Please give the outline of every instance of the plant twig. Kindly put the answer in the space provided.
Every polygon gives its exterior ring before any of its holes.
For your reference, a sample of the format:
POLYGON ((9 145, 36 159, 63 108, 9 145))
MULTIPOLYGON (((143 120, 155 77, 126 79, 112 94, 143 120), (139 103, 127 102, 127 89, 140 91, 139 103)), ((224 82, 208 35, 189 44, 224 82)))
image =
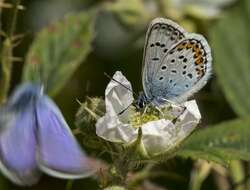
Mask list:
POLYGON ((6 38, 3 44, 3 46, 1 54, 2 59, 1 60, 1 72, 0 89, 0 104, 1 104, 5 103, 8 92, 10 85, 11 74, 11 70, 12 60, 11 62, 12 55, 12 51, 11 40, 8 38, 6 38))
MULTIPOLYGON (((14 7, 13 5, 8 3, 0 2, 0 8, 3 8, 10 9, 14 7)), ((25 10, 25 7, 21 5, 18 5, 17 9, 18 7, 18 10, 25 10)))
POLYGON ((13 8, 14 8, 14 10, 11 24, 9 30, 9 37, 12 37, 15 31, 17 22, 18 8, 18 7, 21 3, 21 0, 16 0, 16 1, 13 8))
POLYGON ((2 68, 1 69, 0 89, 0 104, 1 104, 5 103, 8 93, 10 85, 11 80, 11 76, 12 64, 15 59, 13 59, 13 38, 12 40, 16 27, 18 11, 18 8, 21 3, 21 0, 16 0, 16 1, 13 7, 13 9, 14 7, 12 20, 8 31, 6 39, 4 41, 1 53, 1 64, 2 68))
POLYGON ((169 179, 171 179, 181 181, 185 181, 185 178, 175 173, 170 172, 160 171, 153 172, 150 170, 144 170, 142 171, 137 173, 133 175, 129 181, 128 185, 128 189, 133 189, 135 188, 141 183, 145 180, 150 179, 162 177, 169 179))
POLYGON ((66 184, 66 186, 65 190, 71 190, 73 186, 73 182, 75 181, 72 180, 68 180, 66 184))

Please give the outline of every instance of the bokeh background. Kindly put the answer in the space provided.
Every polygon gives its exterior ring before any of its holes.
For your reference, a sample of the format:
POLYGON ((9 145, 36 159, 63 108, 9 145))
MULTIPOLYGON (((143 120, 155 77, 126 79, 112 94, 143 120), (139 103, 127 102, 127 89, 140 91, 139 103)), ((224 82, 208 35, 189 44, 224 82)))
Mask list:
MULTIPOLYGON (((22 40, 14 50, 15 57, 21 58, 21 61, 15 62, 13 68, 13 78, 11 82, 11 91, 21 80, 24 61, 34 38, 45 27, 63 18, 68 14, 83 12, 96 9, 98 13, 95 19, 94 32, 95 37, 91 44, 91 51, 83 61, 63 88, 54 98, 71 127, 75 128, 74 122, 76 113, 79 107, 77 100, 84 101, 86 96, 104 96, 104 92, 109 79, 103 74, 105 72, 112 76, 116 70, 121 70, 132 84, 134 91, 138 92, 142 90, 141 73, 144 40, 148 24, 153 18, 161 16, 174 20, 184 27, 187 31, 201 33, 207 38, 212 49, 213 59, 213 74, 207 85, 193 97, 197 100, 202 116, 202 121, 199 128, 206 128, 228 120, 245 117, 250 113, 250 36, 250 3, 246 0, 22 0, 23 10, 19 11, 17 25, 15 34, 24 34, 22 40)), ((168 189, 190 189, 190 182, 193 169, 198 165, 190 159, 176 158, 158 166, 182 176, 182 178, 160 178, 153 181, 168 189)), ((2 176, 0 176, 0 190, 15 189, 66 189, 70 187, 70 182, 49 177, 44 175, 41 181, 35 186, 28 188, 21 188, 12 184, 2 176)), ((200 189, 238 189, 234 185, 233 171, 228 167, 229 173, 223 177, 215 171, 209 173, 200 189)), ((83 189, 90 190, 98 189, 98 185, 95 179, 74 180, 72 189, 77 190, 83 189)), ((2 8, 1 23, 3 31, 7 30, 11 20, 12 8, 2 8)), ((245 161, 242 165, 245 179, 249 176, 249 164, 245 161)), ((12 4, 15 0, 4 3, 12 4)), ((86 150, 91 154, 91 150, 86 150)))

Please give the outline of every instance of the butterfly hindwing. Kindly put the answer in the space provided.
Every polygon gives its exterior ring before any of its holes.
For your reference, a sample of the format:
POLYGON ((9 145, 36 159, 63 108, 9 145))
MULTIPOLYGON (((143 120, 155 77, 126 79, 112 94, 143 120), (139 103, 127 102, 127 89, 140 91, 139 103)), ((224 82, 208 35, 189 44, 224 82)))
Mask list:
POLYGON ((207 42, 203 36, 196 34, 190 34, 192 33, 186 35, 186 37, 177 43, 173 45, 164 57, 161 62, 159 68, 155 72, 155 74, 152 79, 151 85, 149 85, 150 91, 153 97, 157 97, 158 100, 169 100, 177 102, 181 102, 185 100, 194 93, 203 87, 206 83, 211 74, 211 61, 212 61, 210 48, 207 42))
POLYGON ((142 78, 144 91, 146 95, 148 98, 152 98, 152 94, 149 90, 151 89, 147 87, 152 84, 152 82, 153 78, 156 73, 155 73, 160 66, 162 60, 165 56, 172 46, 184 38, 186 33, 185 33, 184 29, 172 21, 167 19, 161 18, 155 18, 151 23, 147 32, 145 45, 144 50, 143 64, 142 73, 142 78))

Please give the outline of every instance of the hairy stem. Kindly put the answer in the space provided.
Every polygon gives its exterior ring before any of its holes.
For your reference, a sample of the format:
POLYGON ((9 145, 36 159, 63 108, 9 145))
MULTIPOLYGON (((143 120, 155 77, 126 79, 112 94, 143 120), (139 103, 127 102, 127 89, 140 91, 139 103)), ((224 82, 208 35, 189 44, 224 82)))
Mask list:
POLYGON ((2 104, 6 101, 10 85, 11 79, 11 75, 13 51, 13 47, 12 43, 13 37, 15 30, 17 21, 18 9, 19 4, 20 6, 21 0, 16 0, 13 9, 13 15, 11 23, 9 28, 8 35, 8 36, 4 41, 1 53, 1 70, 0 77, 1 75, 0 82, 0 104, 2 104))
POLYGON ((17 18, 18 12, 18 8, 21 3, 21 0, 16 0, 13 8, 14 9, 13 14, 13 15, 10 27, 9 28, 9 32, 8 30, 9 34, 8 32, 10 38, 13 36, 16 28, 17 18))
POLYGON ((1 54, 2 59, 1 60, 2 67, 1 68, 1 72, 0 89, 0 104, 3 104, 6 100, 6 99, 10 85, 11 75, 11 71, 12 63, 11 59, 12 55, 12 48, 11 41, 8 37, 4 42, 1 54))

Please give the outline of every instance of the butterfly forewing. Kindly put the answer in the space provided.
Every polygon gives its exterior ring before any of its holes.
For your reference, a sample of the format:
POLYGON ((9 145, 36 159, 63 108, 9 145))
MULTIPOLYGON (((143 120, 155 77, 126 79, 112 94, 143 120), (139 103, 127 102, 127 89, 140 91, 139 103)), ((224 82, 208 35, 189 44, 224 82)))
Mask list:
POLYGON ((149 98, 153 98, 152 95, 151 88, 148 87, 152 85, 152 83, 155 75, 162 62, 163 59, 172 46, 183 39, 184 39, 185 35, 185 33, 184 29, 172 21, 167 19, 161 18, 155 18, 151 23, 146 36, 146 41, 144 49, 144 53, 142 73, 142 78, 144 91, 147 97, 149 98))

